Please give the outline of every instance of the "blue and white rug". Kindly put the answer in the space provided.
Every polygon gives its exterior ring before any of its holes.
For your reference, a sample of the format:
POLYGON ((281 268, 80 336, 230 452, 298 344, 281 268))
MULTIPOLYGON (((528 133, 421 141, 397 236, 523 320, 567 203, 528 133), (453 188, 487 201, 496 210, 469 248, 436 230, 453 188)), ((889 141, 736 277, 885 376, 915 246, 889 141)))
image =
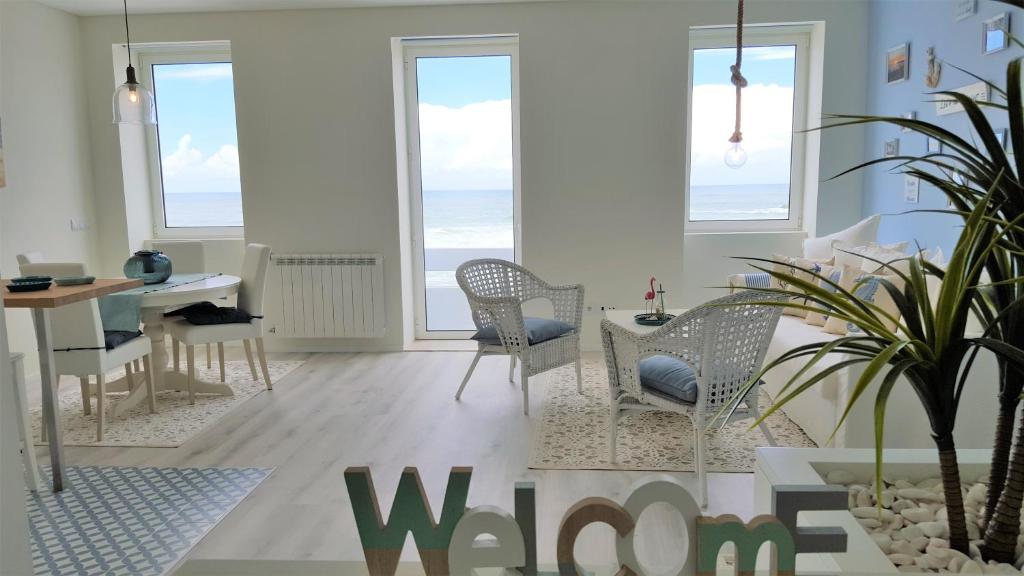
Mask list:
POLYGON ((273 471, 267 468, 139 468, 117 467, 68 467, 66 490, 58 494, 45 490, 35 493, 28 492, 27 503, 32 541, 34 573, 38 576, 161 576, 173 570, 202 538, 273 471))

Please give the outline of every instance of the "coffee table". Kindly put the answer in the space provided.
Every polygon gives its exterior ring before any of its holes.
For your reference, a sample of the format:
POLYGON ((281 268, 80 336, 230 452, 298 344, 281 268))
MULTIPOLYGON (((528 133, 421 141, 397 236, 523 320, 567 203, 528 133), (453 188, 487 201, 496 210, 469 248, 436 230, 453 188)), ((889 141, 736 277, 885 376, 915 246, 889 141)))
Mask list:
MULTIPOLYGON (((605 317, 610 321, 638 334, 646 334, 656 330, 660 327, 654 326, 648 326, 637 324, 634 319, 636 315, 644 313, 644 310, 634 309, 627 309, 621 310, 613 309, 605 311, 605 317)), ((685 312, 687 309, 666 309, 667 313, 677 316, 685 312)))

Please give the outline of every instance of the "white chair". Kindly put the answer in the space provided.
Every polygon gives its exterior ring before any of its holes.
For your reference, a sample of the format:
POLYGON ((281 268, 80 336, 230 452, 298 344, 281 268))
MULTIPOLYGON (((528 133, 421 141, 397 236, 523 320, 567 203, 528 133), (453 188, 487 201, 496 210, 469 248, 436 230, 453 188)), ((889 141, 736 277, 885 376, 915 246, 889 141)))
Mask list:
MULTIPOLYGON (((773 295, 756 291, 743 291, 710 302, 681 314, 653 332, 641 335, 608 320, 602 320, 601 331, 610 385, 610 458, 615 463, 618 420, 624 411, 667 411, 687 415, 693 423, 695 462, 700 485, 702 506, 707 507, 707 480, 705 461, 704 433, 708 427, 748 418, 759 418, 758 401, 759 385, 755 385, 744 399, 743 405, 724 422, 710 421, 761 368, 767 349, 782 312, 782 307, 757 303, 777 299, 773 295)), ((770 445, 775 445, 774 439, 763 422, 760 426, 770 445)))
POLYGON ((518 264, 498 259, 481 259, 464 262, 456 271, 456 280, 468 299, 477 332, 473 337, 478 343, 478 350, 455 396, 458 401, 481 357, 488 355, 510 355, 509 378, 511 382, 516 359, 521 363, 521 381, 525 414, 529 414, 528 382, 530 377, 554 368, 575 363, 578 390, 582 391, 580 344, 584 291, 583 285, 552 286, 518 264), (536 299, 549 300, 553 309, 553 319, 523 318, 522 304, 536 299))
POLYGON ((23 355, 15 352, 10 358, 12 367, 18 427, 22 453, 26 485, 33 492, 37 491, 42 484, 36 457, 30 423, 29 410, 23 363, 23 355))
POLYGON ((249 339, 255 340, 260 366, 267 389, 271 391, 272 385, 266 359, 262 334, 263 299, 271 252, 270 247, 262 244, 249 244, 246 249, 237 301, 238 308, 254 316, 250 322, 212 325, 194 325, 183 319, 165 323, 166 332, 175 340, 185 344, 187 364, 189 401, 194 404, 195 359, 194 346, 213 342, 221 345, 225 342, 241 340, 244 345, 254 379, 258 379, 253 364, 249 339))
POLYGON ((25 264, 42 263, 46 261, 42 253, 34 251, 16 255, 17 262, 20 266, 25 264))
MULTIPOLYGON (((151 413, 156 411, 150 359, 151 347, 150 339, 141 334, 124 342, 115 344, 111 338, 113 333, 104 333, 97 300, 93 299, 53 309, 51 313, 55 364, 55 371, 58 383, 61 375, 79 376, 84 414, 91 414, 90 396, 96 396, 97 441, 102 441, 105 423, 106 373, 121 365, 125 368, 127 381, 132 385, 135 381, 132 362, 141 359, 143 363, 144 381, 148 389, 149 409, 151 413), (89 379, 92 375, 97 379, 94 392, 89 379)), ((38 263, 21 265, 22 275, 81 276, 86 272, 81 263, 38 263)))
MULTIPOLYGON (((171 261, 173 273, 187 274, 202 273, 206 271, 205 247, 203 241, 182 241, 178 240, 168 241, 151 240, 149 243, 152 250, 163 252, 171 261)), ((172 354, 175 372, 180 368, 180 347, 177 341, 172 341, 172 354)), ((212 343, 206 345, 206 360, 208 369, 212 367, 212 343)), ((224 381, 224 361, 223 348, 221 345, 218 350, 221 370, 221 381, 224 381)))

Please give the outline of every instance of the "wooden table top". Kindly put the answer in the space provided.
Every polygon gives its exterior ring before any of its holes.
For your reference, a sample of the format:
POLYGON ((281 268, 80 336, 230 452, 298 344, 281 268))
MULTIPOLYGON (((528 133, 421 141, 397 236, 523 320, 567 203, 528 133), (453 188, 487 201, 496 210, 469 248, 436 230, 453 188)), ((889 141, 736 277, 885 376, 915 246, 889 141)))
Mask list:
POLYGON ((61 287, 53 283, 48 290, 31 292, 13 293, 6 289, 11 280, 0 280, 3 286, 3 303, 6 308, 54 308, 107 295, 143 285, 143 281, 139 279, 115 278, 117 279, 97 279, 93 284, 61 287))

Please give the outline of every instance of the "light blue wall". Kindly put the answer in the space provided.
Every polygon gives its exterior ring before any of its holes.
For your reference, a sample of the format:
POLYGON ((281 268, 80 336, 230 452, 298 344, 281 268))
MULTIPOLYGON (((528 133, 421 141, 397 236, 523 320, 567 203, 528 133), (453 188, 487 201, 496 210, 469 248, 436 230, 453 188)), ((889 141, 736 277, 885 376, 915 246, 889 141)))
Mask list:
MULTIPOLYGON (((1024 55, 1021 49, 1013 45, 1002 52, 985 56, 982 51, 982 22, 1002 12, 1011 12, 1011 33, 1024 38, 1024 11, 993 0, 979 0, 977 14, 961 21, 953 21, 953 0, 882 0, 874 3, 870 14, 868 100, 868 112, 877 115, 897 115, 916 110, 918 119, 936 123, 961 135, 970 135, 970 124, 963 113, 937 117, 923 80, 927 71, 926 49, 934 45, 938 58, 968 70, 1001 86, 1005 85, 1005 67, 1010 60, 1024 55), (886 50, 905 41, 910 43, 910 79, 894 85, 886 84, 884 63, 886 50)), ((888 173, 884 168, 871 168, 864 175, 863 215, 898 213, 915 209, 941 209, 946 207, 945 197, 933 187, 922 183, 919 204, 907 204, 903 198, 903 175, 888 173)), ((954 216, 913 214, 883 216, 879 234, 880 242, 917 241, 926 249, 940 244, 947 255, 956 241, 960 220, 954 216)), ((913 133, 902 133, 897 127, 878 125, 868 129, 864 156, 870 159, 882 156, 885 140, 900 139, 900 152, 917 155, 926 153, 926 137, 913 133)), ((938 89, 952 89, 975 83, 974 79, 946 65, 938 89)), ((990 117, 996 128, 1007 127, 1006 116, 991 112, 990 117)))

